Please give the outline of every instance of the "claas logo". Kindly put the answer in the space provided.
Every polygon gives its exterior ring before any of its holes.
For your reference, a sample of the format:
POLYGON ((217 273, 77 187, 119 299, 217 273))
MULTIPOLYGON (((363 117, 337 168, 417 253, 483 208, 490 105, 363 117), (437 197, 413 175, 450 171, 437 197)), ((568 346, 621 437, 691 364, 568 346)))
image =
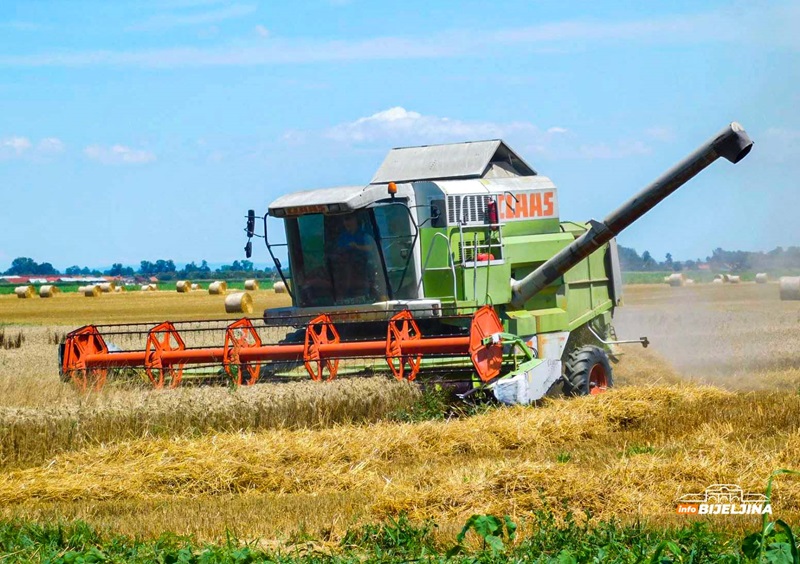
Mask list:
POLYGON ((498 196, 500 218, 507 221, 514 220, 536 219, 543 218, 551 218, 557 216, 557 204, 555 190, 546 190, 544 191, 505 193, 498 196))

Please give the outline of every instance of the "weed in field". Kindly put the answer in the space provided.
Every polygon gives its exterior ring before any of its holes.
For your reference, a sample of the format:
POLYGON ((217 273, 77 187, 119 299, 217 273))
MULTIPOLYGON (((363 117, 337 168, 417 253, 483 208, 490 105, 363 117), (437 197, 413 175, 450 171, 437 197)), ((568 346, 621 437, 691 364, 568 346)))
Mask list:
POLYGON ((15 334, 12 333, 6 334, 6 328, 0 328, 0 348, 5 350, 18 349, 22 346, 25 341, 25 335, 21 330, 16 332, 15 334))

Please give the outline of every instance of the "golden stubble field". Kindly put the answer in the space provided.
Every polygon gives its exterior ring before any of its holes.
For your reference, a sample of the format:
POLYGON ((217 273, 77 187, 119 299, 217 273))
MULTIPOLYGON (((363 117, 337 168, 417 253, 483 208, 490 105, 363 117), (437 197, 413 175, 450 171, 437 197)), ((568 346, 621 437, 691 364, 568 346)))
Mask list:
MULTIPOLYGON (((0 350, 0 506, 2 515, 42 519, 79 518, 125 533, 153 536, 164 530, 195 534, 202 539, 220 539, 227 527, 240 537, 286 541, 301 532, 325 539, 339 539, 348 527, 407 512, 414 519, 435 518, 442 535, 452 535, 472 512, 508 513, 520 521, 537 508, 591 513, 596 518, 642 519, 671 524, 685 519, 674 514, 675 498, 715 483, 733 483, 759 492, 772 469, 800 466, 800 302, 779 302, 776 286, 629 286, 616 322, 620 338, 648 335, 653 343, 646 351, 632 347, 615 368, 618 388, 600 397, 552 400, 540 407, 494 409, 465 419, 401 424, 384 420, 386 414, 415 400, 416 388, 384 379, 257 386, 239 390, 215 388, 160 391, 112 387, 87 398, 57 381, 54 346, 47 336, 61 323, 221 317, 207 296, 104 296, 95 301, 77 298, 31 301, 0 297, 0 316, 8 333, 22 328, 27 340, 19 350, 0 350)), ((795 521, 800 514, 800 480, 780 479, 775 492, 775 514, 795 521)), ((735 529, 754 528, 755 517, 714 517, 713 526, 735 529)), ((275 305, 282 297, 258 292, 255 306, 275 305)))

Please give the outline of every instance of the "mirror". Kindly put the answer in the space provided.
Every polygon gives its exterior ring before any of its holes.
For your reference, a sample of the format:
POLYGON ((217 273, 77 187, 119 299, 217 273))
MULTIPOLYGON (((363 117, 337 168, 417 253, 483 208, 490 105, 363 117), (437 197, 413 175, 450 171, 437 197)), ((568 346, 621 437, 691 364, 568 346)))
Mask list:
POLYGON ((249 210, 248 209, 247 222, 246 232, 248 239, 254 235, 255 223, 255 213, 253 209, 249 210))
POLYGON ((251 258, 252 254, 252 242, 248 241, 244 248, 246 257, 247 259, 251 258))

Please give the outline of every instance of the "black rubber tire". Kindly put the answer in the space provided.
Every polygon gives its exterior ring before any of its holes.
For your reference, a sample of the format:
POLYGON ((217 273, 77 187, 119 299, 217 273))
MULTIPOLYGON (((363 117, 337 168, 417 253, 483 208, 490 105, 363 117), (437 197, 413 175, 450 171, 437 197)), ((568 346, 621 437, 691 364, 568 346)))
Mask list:
POLYGON ((564 394, 570 396, 578 396, 602 393, 613 386, 613 371, 607 353, 602 349, 596 346, 584 346, 571 352, 565 364, 565 375, 564 394))

